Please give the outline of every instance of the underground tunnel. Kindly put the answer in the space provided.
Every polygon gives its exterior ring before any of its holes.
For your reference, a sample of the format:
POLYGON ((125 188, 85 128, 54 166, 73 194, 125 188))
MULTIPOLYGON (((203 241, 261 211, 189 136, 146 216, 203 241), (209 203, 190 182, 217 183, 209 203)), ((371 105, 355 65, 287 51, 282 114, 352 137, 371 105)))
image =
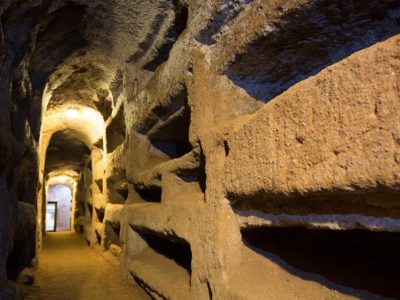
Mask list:
POLYGON ((2 0, 0 4, 0 300, 41 299, 263 299, 400 299, 400 88, 400 0, 291 0, 131 0, 2 0))

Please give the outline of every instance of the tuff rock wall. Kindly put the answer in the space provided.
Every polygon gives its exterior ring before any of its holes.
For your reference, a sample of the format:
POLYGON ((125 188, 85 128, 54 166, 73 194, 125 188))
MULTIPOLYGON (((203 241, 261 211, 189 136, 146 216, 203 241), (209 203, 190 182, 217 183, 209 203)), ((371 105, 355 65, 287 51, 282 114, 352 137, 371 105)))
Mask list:
POLYGON ((38 156, 37 149, 38 133, 33 130, 31 108, 32 91, 31 82, 28 72, 28 59, 32 44, 32 20, 26 20, 26 24, 18 24, 10 20, 18 18, 25 12, 9 11, 8 15, 5 10, 8 3, 0 3, 1 20, 0 25, 0 149, 0 243, 0 299, 11 299, 16 293, 17 287, 15 283, 20 272, 27 266, 31 266, 35 255, 36 198, 38 185, 38 156))
MULTIPOLYGON (((2 47, 19 45, 2 56, 4 62, 19 59, 15 62, 3 65, 4 107, 10 107, 20 99, 17 87, 23 86, 27 105, 20 108, 27 121, 23 135, 33 156, 39 151, 38 175, 14 176, 31 189, 39 181, 38 197, 29 202, 38 206, 37 247, 41 244, 45 206, 43 187, 55 176, 67 174, 76 183, 74 229, 85 237, 89 245, 111 254, 120 261, 121 275, 126 281, 139 284, 154 299, 341 299, 398 297, 399 254, 400 112, 400 20, 399 1, 337 1, 189 0, 185 1, 98 1, 17 1, 20 5, 7 2, 2 9, 2 47), (16 75, 21 85, 13 84, 16 75)), ((2 230, 4 250, 0 253, 5 263, 9 255, 18 218, 16 199, 7 183, 10 172, 3 172, 5 196, 1 203, 14 208, 2 230)), ((1 131, 12 136, 10 115, 6 111, 1 131)), ((24 163, 6 158, 5 165, 14 168, 24 163)), ((11 159, 19 152, 5 150, 11 159)))

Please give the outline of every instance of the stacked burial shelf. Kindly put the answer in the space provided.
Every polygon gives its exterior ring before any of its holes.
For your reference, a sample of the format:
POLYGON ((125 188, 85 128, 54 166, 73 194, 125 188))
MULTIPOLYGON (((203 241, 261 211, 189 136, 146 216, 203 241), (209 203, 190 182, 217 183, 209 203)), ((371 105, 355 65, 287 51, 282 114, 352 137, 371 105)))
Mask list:
POLYGON ((108 195, 107 197, 109 201, 105 208, 105 212, 103 224, 104 224, 104 234, 103 249, 111 251, 112 254, 119 256, 121 252, 121 248, 120 235, 121 231, 120 216, 123 208, 128 199, 129 193, 129 187, 124 174, 115 174, 107 178, 107 189, 108 195))
POLYGON ((90 188, 92 181, 92 176, 91 161, 90 157, 85 159, 84 166, 83 170, 78 180, 76 194, 76 208, 74 213, 75 223, 74 227, 75 231, 81 234, 88 232, 90 226, 91 212, 89 208, 92 202, 92 192, 90 188))
POLYGON ((134 280, 150 294, 155 297, 179 299, 188 299, 190 295, 191 265, 192 254, 190 244, 190 217, 204 201, 204 174, 202 159, 198 149, 192 149, 188 139, 190 119, 190 112, 187 102, 186 88, 180 85, 174 95, 167 100, 165 104, 154 107, 138 128, 138 132, 147 136, 155 153, 159 154, 166 159, 162 162, 147 170, 136 174, 134 182, 134 189, 140 199, 140 203, 136 203, 125 206, 126 215, 129 216, 129 238, 135 241, 135 247, 131 243, 126 245, 128 253, 132 254, 129 266, 129 271, 134 280))
MULTIPOLYGON (((104 208, 101 212, 101 219, 103 234, 102 248, 109 251, 114 255, 119 257, 122 249, 121 248, 120 235, 121 231, 120 216, 125 203, 127 202, 129 194, 129 185, 126 179, 126 174, 125 170, 110 164, 105 173, 106 189, 103 193, 107 203, 104 203, 104 208)), ((122 82, 121 75, 117 75, 119 79, 113 93, 114 99, 117 97, 115 113, 110 116, 106 122, 106 138, 107 160, 111 162, 122 153, 122 146, 125 141, 126 135, 126 128, 125 121, 124 106, 122 102, 122 98, 118 98, 121 92, 120 90, 122 82)))
MULTIPOLYGON (((275 262, 287 271, 301 278, 320 282, 328 287, 345 291, 343 287, 354 289, 351 293, 370 292, 365 296, 356 295, 362 298, 400 297, 398 286, 400 263, 398 256, 400 246, 398 192, 381 187, 371 191, 342 191, 335 189, 306 194, 254 189, 251 194, 228 193, 228 198, 241 226, 242 240, 247 249, 252 249, 255 253, 275 262)), ((384 41, 400 32, 398 20, 394 15, 398 13, 398 1, 313 1, 299 8, 288 1, 285 13, 273 21, 275 28, 257 36, 222 72, 236 85, 246 90, 248 94, 265 103, 270 101, 296 84, 347 58, 358 51, 384 41)), ((232 30, 224 39, 237 41, 237 35, 243 31, 241 22, 231 25, 232 30)), ((221 43, 228 57, 232 56, 226 43, 221 43)), ((304 137, 296 137, 298 144, 304 145, 304 137)), ((248 269, 254 273, 258 266, 248 269)))
POLYGON ((97 148, 93 150, 91 156, 92 166, 92 181, 90 191, 91 195, 88 199, 87 204, 87 208, 88 214, 90 218, 91 228, 88 232, 92 232, 89 235, 89 241, 88 241, 90 245, 96 244, 101 245, 102 243, 103 224, 102 224, 104 217, 104 201, 103 192, 104 188, 102 174, 103 176, 103 167, 102 150, 97 148))

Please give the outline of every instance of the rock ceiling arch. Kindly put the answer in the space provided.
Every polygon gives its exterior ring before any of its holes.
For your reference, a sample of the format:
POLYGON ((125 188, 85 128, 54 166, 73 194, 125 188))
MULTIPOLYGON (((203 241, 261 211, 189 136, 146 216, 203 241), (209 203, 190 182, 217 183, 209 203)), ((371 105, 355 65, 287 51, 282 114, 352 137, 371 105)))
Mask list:
POLYGON ((74 171, 79 172, 86 159, 90 156, 90 150, 84 143, 80 141, 79 137, 69 130, 64 131, 59 131, 53 134, 46 152, 46 168, 45 170, 46 174, 56 171, 64 171, 68 173, 70 171, 74 171))
MULTIPOLYGON (((29 65, 35 104, 32 109, 32 117, 34 123, 40 124, 40 110, 44 108, 43 112, 65 104, 80 104, 99 110, 107 120, 116 95, 114 89, 118 89, 122 82, 120 66, 126 65, 130 68, 122 70, 125 76, 138 79, 140 76, 139 85, 143 86, 154 71, 155 67, 167 59, 169 50, 182 29, 181 22, 176 18, 182 18, 180 2, 163 0, 155 1, 106 1, 102 0, 82 1, 65 1, 61 0, 39 5, 34 12, 43 16, 37 32, 37 40, 33 54, 30 58, 29 65), (48 94, 46 103, 42 106, 43 91, 45 87, 48 94)), ((27 13, 33 14, 33 9, 27 13)))
POLYGON ((41 14, 42 18, 37 31, 37 41, 29 62, 34 97, 31 109, 32 124, 41 124, 42 153, 55 154, 46 150, 52 136, 58 132, 62 132, 70 134, 91 148, 102 139, 105 131, 105 121, 110 122, 111 112, 117 105, 118 98, 123 90, 126 77, 137 81, 142 87, 160 63, 166 60, 173 43, 185 27, 187 15, 181 2, 164 0, 156 1, 131 1, 127 3, 119 1, 110 2, 101 0, 87 1, 61 1, 43 3, 36 8, 36 13, 41 14), (71 118, 71 111, 77 111, 76 115, 71 118), (124 65, 129 67, 120 69, 124 65), (42 110, 42 117, 38 114, 42 110))
POLYGON ((43 140, 49 140, 53 134, 60 131, 63 132, 68 132, 69 134, 82 141, 87 147, 92 148, 94 143, 103 138, 105 127, 104 121, 102 115, 97 111, 91 108, 80 106, 62 106, 46 114, 42 127, 43 140))
MULTIPOLYGON (((67 181, 76 190, 75 231, 84 235, 89 245, 120 257, 122 275, 154 295, 170 299, 267 298, 273 292, 277 299, 296 298, 330 298, 375 293, 387 297, 400 297, 397 282, 386 279, 399 277, 400 266, 389 259, 387 249, 400 250, 399 165, 399 38, 399 0, 292 0, 2 0, 0 7, 0 66, 0 112, 0 189, 5 201, 0 201, 0 246, 0 273, 5 274, 4 268, 17 227, 19 202, 30 203, 35 229, 31 246, 41 245, 46 205, 45 190, 49 183, 67 181), (381 247, 377 269, 367 257, 361 263, 372 276, 360 285, 357 260, 364 251, 346 243, 362 237, 362 249, 371 249, 372 257, 378 257, 370 245, 381 247), (341 254, 329 252, 342 247, 321 247, 319 241, 326 238, 333 245, 346 244, 353 255, 344 265, 356 264, 349 268, 340 268, 341 254), (315 276, 304 278, 291 268, 307 273, 311 271, 297 262, 310 257, 315 276), (272 249, 291 269, 271 260, 272 249), (292 257, 297 244, 309 245, 292 257), (329 274, 332 261, 340 271, 329 274), (377 282, 375 274, 383 274, 377 282), (393 233, 397 242, 390 241, 393 233)), ((4 291, 2 283, 8 280, 0 275, 0 294, 4 291)))

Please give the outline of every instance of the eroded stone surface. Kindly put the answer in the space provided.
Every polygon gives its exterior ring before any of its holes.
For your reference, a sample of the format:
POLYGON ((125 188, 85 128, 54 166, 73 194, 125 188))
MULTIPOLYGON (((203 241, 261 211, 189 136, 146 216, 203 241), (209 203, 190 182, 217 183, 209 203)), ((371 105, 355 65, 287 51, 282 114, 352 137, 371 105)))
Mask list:
POLYGON ((7 280, 17 281, 20 271, 34 264, 35 248, 41 248, 45 227, 46 189, 50 184, 65 181, 73 192, 72 228, 85 237, 87 244, 119 258, 122 277, 129 282, 135 282, 154 298, 190 299, 330 299, 400 297, 391 280, 399 275, 389 262, 398 248, 398 239, 400 158, 399 53, 399 4, 397 0, 373 1, 333 1, 315 0, 283 1, 243 0, 105 1, 101 0, 45 1, 3 1, 0 5, 0 151, 0 297, 18 297, 18 288, 7 280), (316 272, 305 251, 295 259, 285 252, 290 244, 274 232, 294 240, 296 231, 307 236, 299 227, 316 229, 311 232, 327 241, 334 231, 334 247, 322 245, 314 256, 320 264, 316 272), (349 266, 349 273, 329 272, 330 264, 323 258, 350 264, 356 260, 331 251, 347 247, 349 253, 367 253, 361 266, 349 266), (363 228, 350 239, 339 233, 363 228), (375 251, 379 264, 374 266, 369 255, 375 251), (36 238, 29 232, 34 224, 37 229, 36 238), (366 276, 356 275, 361 268, 366 276), (373 274, 386 273, 376 279, 373 274))
MULTIPOLYGON (((400 62, 398 55, 399 37, 394 38, 359 52, 291 88, 262 109, 239 130, 228 138, 230 152, 227 158, 225 170, 227 191, 233 202, 237 201, 236 205, 246 207, 246 194, 250 198, 250 202, 264 201, 277 202, 281 198, 289 202, 308 197, 311 202, 313 197, 323 199, 325 194, 334 192, 340 200, 340 196, 351 201, 349 194, 355 194, 362 189, 365 193, 380 194, 382 198, 387 194, 396 193, 399 186, 399 167, 396 157, 399 150, 399 145, 394 138, 400 134, 397 115, 400 111, 398 89, 400 62)), ((364 195, 358 202, 372 202, 373 195, 364 195)), ((393 207, 399 206, 395 198, 388 195, 393 207)))

